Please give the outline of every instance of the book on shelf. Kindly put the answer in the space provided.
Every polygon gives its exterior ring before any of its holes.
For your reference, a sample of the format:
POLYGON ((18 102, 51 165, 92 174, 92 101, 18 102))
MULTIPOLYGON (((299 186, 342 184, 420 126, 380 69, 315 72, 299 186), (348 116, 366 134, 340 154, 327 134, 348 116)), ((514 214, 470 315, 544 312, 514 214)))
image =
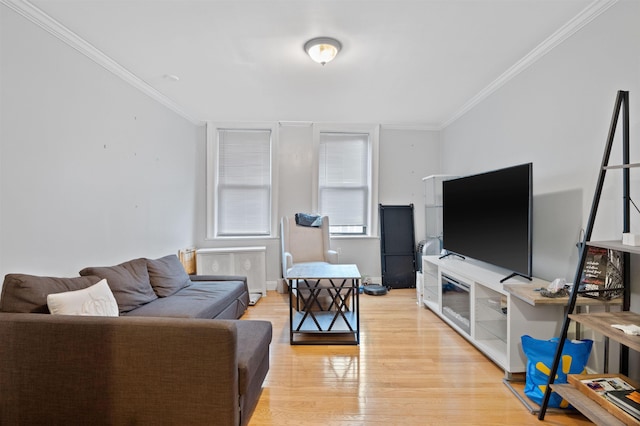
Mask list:
POLYGON ((635 389, 633 390, 618 390, 605 392, 605 398, 612 402, 632 416, 640 420, 640 390, 635 389))
POLYGON ((603 396, 606 392, 615 391, 625 391, 634 390, 634 387, 623 379, 619 377, 595 377, 591 378, 583 379, 580 381, 585 384, 588 388, 599 394, 603 396))
POLYGON ((623 271, 623 256, 621 251, 592 246, 588 246, 585 262, 580 281, 579 288, 584 296, 597 298, 607 300, 618 297, 622 294, 623 282, 622 269, 623 271))

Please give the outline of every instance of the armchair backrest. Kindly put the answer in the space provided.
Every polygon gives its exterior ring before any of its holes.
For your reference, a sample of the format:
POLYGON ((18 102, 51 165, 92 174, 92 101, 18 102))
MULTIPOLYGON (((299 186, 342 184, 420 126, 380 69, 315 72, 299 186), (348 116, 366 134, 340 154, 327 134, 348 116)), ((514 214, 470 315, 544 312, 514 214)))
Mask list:
POLYGON ((323 262, 334 263, 337 261, 335 252, 330 249, 329 226, 329 220, 328 216, 322 216, 322 225, 318 227, 301 226, 296 224, 295 217, 285 217, 281 218, 281 236, 283 277, 287 270, 297 263, 314 262, 323 262))

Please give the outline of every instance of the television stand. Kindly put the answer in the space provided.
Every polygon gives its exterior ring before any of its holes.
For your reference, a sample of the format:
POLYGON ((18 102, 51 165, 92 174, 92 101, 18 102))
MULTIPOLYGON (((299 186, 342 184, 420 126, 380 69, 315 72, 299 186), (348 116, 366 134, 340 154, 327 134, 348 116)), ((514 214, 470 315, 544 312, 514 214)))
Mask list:
POLYGON ((504 284, 499 281, 510 271, 503 269, 481 264, 469 259, 463 261, 454 255, 442 260, 437 256, 422 257, 424 281, 424 305, 428 308, 504 370, 506 375, 526 372, 526 358, 521 349, 520 340, 521 336, 526 334, 542 339, 556 334, 560 327, 564 306, 561 300, 541 297, 534 289, 548 286, 549 282, 536 278, 529 282, 521 278, 512 279, 513 284, 504 284), (467 295, 470 311, 470 330, 465 330, 444 311, 442 274, 468 285, 471 291, 467 295), (512 293, 511 289, 526 289, 525 296, 512 293))
POLYGON ((504 283, 507 280, 513 277, 519 276, 528 280, 528 281, 532 281, 532 277, 522 274, 515 272, 511 273, 511 274, 500 280, 500 283, 504 283))
MULTIPOLYGON (((541 295, 538 289, 548 287, 549 282, 535 277, 529 282, 521 278, 514 279, 512 283, 499 283, 500 279, 509 271, 490 265, 479 264, 470 259, 462 261, 453 256, 443 260, 435 256, 422 256, 424 283, 423 304, 505 371, 505 378, 513 374, 526 372, 526 358, 521 347, 521 335, 528 335, 540 339, 547 339, 551 336, 558 335, 569 297, 548 298, 541 295), (465 330, 444 311, 442 273, 470 287, 469 302, 470 331, 465 330)), ((581 306, 604 306, 606 310, 610 306, 622 305, 622 299, 603 300, 580 297, 575 302, 581 306)))

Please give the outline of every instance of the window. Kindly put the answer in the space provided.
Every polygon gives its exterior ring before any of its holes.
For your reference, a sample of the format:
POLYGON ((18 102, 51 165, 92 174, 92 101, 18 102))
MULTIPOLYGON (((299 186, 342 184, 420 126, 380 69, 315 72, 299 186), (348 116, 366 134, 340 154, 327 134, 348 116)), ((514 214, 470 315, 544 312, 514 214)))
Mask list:
POLYGON ((334 130, 327 129, 317 130, 318 168, 316 189, 317 193, 317 211, 330 217, 330 232, 334 235, 366 236, 376 232, 374 224, 377 217, 376 202, 377 201, 375 179, 377 172, 377 129, 367 129, 367 131, 359 131, 355 128, 348 131, 334 130))
POLYGON ((273 184, 272 175, 272 165, 275 127, 264 127, 236 128, 217 127, 213 129, 208 128, 208 140, 209 184, 207 190, 209 199, 208 204, 208 229, 207 234, 209 238, 228 237, 270 236, 272 227, 273 184))

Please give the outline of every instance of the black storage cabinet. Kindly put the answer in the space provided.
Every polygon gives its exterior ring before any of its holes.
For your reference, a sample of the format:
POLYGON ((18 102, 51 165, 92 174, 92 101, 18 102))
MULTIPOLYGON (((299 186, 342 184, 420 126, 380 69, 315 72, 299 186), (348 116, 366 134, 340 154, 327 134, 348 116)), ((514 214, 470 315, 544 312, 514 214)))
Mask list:
POLYGON ((413 204, 407 205, 385 205, 379 204, 380 234, 382 285, 392 288, 415 288, 415 244, 414 225, 413 204))

